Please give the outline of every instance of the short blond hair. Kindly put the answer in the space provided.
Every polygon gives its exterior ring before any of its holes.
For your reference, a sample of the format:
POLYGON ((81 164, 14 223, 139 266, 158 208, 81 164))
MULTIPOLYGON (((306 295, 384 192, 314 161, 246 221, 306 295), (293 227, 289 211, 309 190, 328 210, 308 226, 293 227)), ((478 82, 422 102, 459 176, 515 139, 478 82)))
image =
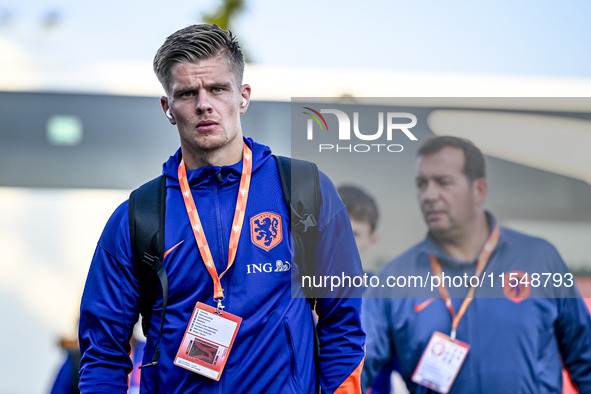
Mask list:
POLYGON ((221 54, 225 54, 229 66, 236 76, 238 86, 242 85, 242 81, 244 69, 244 57, 236 38, 230 31, 225 31, 216 25, 199 24, 189 26, 177 31, 168 37, 156 53, 153 63, 153 69, 164 89, 168 94, 170 79, 170 72, 173 66, 183 63, 211 59, 221 54))

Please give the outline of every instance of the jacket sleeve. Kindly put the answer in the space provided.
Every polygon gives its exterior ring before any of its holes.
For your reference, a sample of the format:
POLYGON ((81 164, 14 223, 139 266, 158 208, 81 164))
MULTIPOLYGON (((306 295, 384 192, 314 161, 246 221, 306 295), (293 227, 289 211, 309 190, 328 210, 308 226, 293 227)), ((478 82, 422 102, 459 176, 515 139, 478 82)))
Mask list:
POLYGON ((555 247, 546 241, 537 248, 539 255, 536 261, 544 272, 552 272, 563 276, 565 285, 557 287, 550 285, 545 290, 551 292, 546 294, 555 300, 557 307, 557 314, 554 324, 554 328, 563 364, 570 376, 573 383, 581 393, 591 392, 591 315, 575 284, 569 284, 568 277, 573 278, 567 267, 555 247))
POLYGON ((381 297, 372 298, 375 289, 370 288, 363 301, 362 318, 362 324, 367 336, 366 341, 366 357, 361 379, 362 388, 364 393, 372 385, 383 365, 394 358, 390 344, 388 321, 389 312, 387 310, 388 299, 381 297))
POLYGON ((591 317, 583 299, 579 298, 563 298, 558 300, 559 304, 559 313, 556 330, 557 335, 564 365, 570 376, 573 383, 581 394, 591 392, 591 317))
MULTIPOLYGON (((337 290, 331 292, 330 283, 318 293, 316 308, 319 320, 317 326, 319 345, 318 366, 320 383, 325 393, 360 393, 360 375, 363 364, 365 336, 361 326, 360 316, 362 287, 355 287, 355 282, 342 286, 337 290)), ((315 258, 315 276, 343 280, 359 278, 357 282, 363 277, 363 271, 347 212, 333 184, 322 172, 320 178, 322 202, 318 223, 319 234, 315 258)))
POLYGON ((128 393, 128 374, 133 367, 129 356, 130 350, 130 341, 134 325, 137 321, 139 293, 131 256, 127 210, 128 205, 124 202, 114 213, 109 220, 99 241, 91 263, 81 302, 79 329, 79 339, 81 351, 80 389, 83 394, 92 393, 128 393))

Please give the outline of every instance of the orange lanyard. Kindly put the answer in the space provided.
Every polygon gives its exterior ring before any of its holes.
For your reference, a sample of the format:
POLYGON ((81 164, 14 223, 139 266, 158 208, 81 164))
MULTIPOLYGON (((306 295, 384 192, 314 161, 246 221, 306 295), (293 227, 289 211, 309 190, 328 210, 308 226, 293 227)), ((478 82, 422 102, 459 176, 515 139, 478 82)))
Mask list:
POLYGON ((224 298, 224 294, 220 279, 230 268, 234 262, 236 256, 237 248, 243 224, 249 191, 252 168, 252 153, 250 148, 244 142, 243 155, 243 165, 238 196, 230 235, 228 265, 226 269, 218 276, 211 252, 206 238, 203 229, 188 182, 184 160, 181 160, 178 169, 178 175, 181 191, 183 195, 186 209, 200 254, 208 271, 214 282, 214 294, 213 298, 218 302, 218 310, 223 309, 222 302, 224 298))
MULTIPOLYGON (((465 313, 467 308, 472 301, 476 288, 471 286, 466 297, 463 302, 457 314, 456 314, 448 291, 443 280, 438 288, 441 296, 445 300, 445 304, 452 317, 451 339, 455 340, 458 325, 465 313)), ((499 227, 495 226, 487 240, 479 256, 476 267, 475 276, 480 278, 499 239, 500 233, 499 227)), ((436 256, 430 255, 429 257, 432 270, 434 275, 437 276, 442 277, 442 271, 441 266, 436 256)))

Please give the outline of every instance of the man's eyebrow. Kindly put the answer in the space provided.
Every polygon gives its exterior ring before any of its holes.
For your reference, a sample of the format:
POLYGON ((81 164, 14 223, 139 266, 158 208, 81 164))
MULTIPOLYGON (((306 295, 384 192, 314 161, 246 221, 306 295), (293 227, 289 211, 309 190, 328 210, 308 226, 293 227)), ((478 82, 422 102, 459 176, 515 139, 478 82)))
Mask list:
POLYGON ((454 178, 450 175, 446 174, 441 174, 443 175, 434 175, 429 177, 422 175, 415 177, 415 181, 431 179, 438 180, 452 179, 454 178))
POLYGON ((229 82, 211 82, 204 85, 207 87, 212 87, 227 88, 231 86, 231 83, 229 82))
POLYGON ((442 181, 453 180, 453 177, 447 174, 442 174, 444 175, 437 175, 433 176, 433 178, 434 180, 439 182, 442 181))
POLYGON ((185 86, 177 88, 176 91, 178 93, 183 93, 189 91, 197 90, 196 88, 190 85, 185 85, 185 86))

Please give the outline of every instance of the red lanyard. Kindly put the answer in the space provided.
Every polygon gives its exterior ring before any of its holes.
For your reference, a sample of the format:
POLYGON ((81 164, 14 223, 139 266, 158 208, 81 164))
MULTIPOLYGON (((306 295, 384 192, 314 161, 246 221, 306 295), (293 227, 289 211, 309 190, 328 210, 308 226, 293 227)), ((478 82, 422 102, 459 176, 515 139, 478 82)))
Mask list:
POLYGON ((230 268, 234 262, 244 219, 250 184, 252 169, 252 153, 250 148, 244 142, 243 153, 243 165, 238 196, 230 235, 228 265, 219 277, 206 239, 190 188, 188 184, 184 160, 181 160, 178 169, 178 175, 181 191, 183 195, 185 204, 196 242, 205 265, 214 282, 214 294, 213 298, 218 302, 218 309, 223 309, 222 303, 224 294, 220 279, 230 268))
MULTIPOLYGON (((451 339, 455 340, 457 328, 461 319, 464 315, 469 304, 472 302, 475 291, 475 287, 471 286, 466 297, 463 302, 457 314, 455 313, 448 290, 445 286, 444 282, 442 279, 441 284, 438 288, 441 296, 445 300, 445 304, 452 317, 451 339)), ((499 240, 500 232, 499 227, 495 226, 487 240, 479 256, 476 267, 475 276, 479 277, 482 275, 491 255, 499 240)), ((442 271, 441 266, 436 256, 430 255, 429 257, 433 274, 436 276, 442 277, 442 271)))

